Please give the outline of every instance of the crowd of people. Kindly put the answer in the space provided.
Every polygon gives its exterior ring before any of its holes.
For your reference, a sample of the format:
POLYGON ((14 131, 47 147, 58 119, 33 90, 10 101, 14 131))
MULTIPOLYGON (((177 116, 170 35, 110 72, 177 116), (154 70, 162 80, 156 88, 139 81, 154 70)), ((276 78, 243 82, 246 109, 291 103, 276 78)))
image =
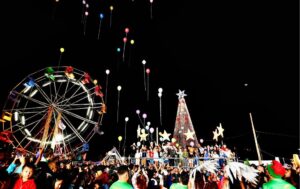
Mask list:
POLYGON ((179 147, 174 146, 169 141, 161 145, 157 145, 153 142, 148 145, 131 145, 131 151, 129 158, 117 157, 108 153, 111 157, 96 162, 88 161, 84 158, 80 158, 79 162, 77 156, 65 155, 56 156, 51 148, 39 148, 36 154, 28 154, 18 150, 10 151, 4 148, 0 148, 0 189, 41 189, 125 189, 129 188, 140 189, 178 189, 182 188, 195 189, 225 189, 240 188, 244 189, 295 188, 299 188, 300 163, 298 154, 294 154, 290 162, 281 163, 280 161, 274 160, 268 165, 261 164, 257 165, 237 161, 233 152, 224 145, 219 146, 179 147))

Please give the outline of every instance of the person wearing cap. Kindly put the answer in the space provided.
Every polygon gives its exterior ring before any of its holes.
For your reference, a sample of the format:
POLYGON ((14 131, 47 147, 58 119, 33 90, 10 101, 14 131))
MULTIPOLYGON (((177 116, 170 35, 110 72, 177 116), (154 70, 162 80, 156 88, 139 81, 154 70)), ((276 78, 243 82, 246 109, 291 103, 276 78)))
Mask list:
POLYGON ((273 159, 272 164, 267 165, 267 172, 270 178, 271 179, 267 182, 263 184, 263 189, 297 189, 293 185, 286 181, 281 178, 285 175, 285 173, 286 171, 282 164, 278 161, 274 160, 273 159))

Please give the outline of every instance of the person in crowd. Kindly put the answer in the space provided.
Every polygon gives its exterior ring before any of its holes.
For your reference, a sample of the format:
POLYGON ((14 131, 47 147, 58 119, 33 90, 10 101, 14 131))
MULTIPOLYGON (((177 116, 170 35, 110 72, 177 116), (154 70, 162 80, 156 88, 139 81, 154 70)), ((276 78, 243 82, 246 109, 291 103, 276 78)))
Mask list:
POLYGON ((144 168, 140 169, 140 167, 133 175, 131 179, 133 187, 135 188, 133 189, 147 189, 149 180, 147 173, 144 168))
POLYGON ((22 171, 19 178, 13 183, 13 189, 36 189, 36 185, 34 179, 32 177, 34 173, 34 170, 35 168, 33 164, 25 163, 23 167, 22 171))
POLYGON ((117 172, 118 176, 118 180, 111 185, 110 188, 111 189, 133 189, 132 185, 128 183, 129 177, 129 170, 127 166, 123 165, 119 166, 117 172))
POLYGON ((170 189, 187 189, 188 187, 189 177, 189 173, 185 171, 183 171, 180 173, 179 182, 177 183, 173 183, 170 187, 170 189))
POLYGON ((286 171, 284 176, 283 179, 288 182, 295 186, 297 188, 299 188, 299 177, 296 173, 296 170, 292 168, 292 165, 286 163, 285 162, 284 167, 286 171))
POLYGON ((263 189, 296 189, 296 187, 291 184, 283 179, 281 178, 284 177, 286 171, 282 164, 278 161, 273 159, 272 164, 267 165, 267 173, 269 177, 269 181, 263 184, 263 189))

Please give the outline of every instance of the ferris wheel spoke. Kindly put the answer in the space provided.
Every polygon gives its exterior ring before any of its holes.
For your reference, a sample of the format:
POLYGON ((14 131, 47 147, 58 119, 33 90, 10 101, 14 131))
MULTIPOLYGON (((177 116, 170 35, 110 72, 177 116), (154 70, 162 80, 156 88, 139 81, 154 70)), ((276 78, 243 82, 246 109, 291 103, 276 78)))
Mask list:
MULTIPOLYGON (((84 96, 77 101, 79 101, 83 99, 88 97, 87 94, 89 90, 81 92, 77 94, 76 94, 79 90, 81 88, 78 88, 73 95, 68 98, 62 98, 65 99, 61 101, 57 104, 62 104, 62 103, 66 104, 72 99, 74 99, 82 95, 86 95, 84 96)), ((72 103, 74 103, 73 101, 72 103)))
POLYGON ((65 105, 63 106, 59 106, 59 107, 64 109, 67 110, 74 110, 87 109, 85 110, 91 109, 89 110, 100 109, 102 107, 103 103, 96 103, 92 104, 86 103, 82 103, 76 104, 72 103, 72 104, 65 105))
POLYGON ((42 88, 41 88, 37 85, 35 85, 38 90, 48 103, 52 103, 51 97, 47 96, 47 95, 42 88))
POLYGON ((73 94, 68 98, 67 99, 65 98, 66 94, 65 95, 60 97, 58 100, 58 104, 67 103, 69 100, 70 99, 74 97, 75 95, 81 88, 79 85, 75 92, 73 92, 73 94))
MULTIPOLYGON (((91 102, 92 101, 90 97, 91 96, 83 96, 83 97, 79 99, 74 102, 72 100, 71 104, 75 104, 84 100, 87 98, 91 100, 87 100, 91 102)), ((83 94, 79 94, 73 97, 73 98, 77 97, 83 94)), ((68 102, 71 100, 69 99, 67 102, 68 102)), ((66 104, 68 103, 63 103, 66 104)), ((85 94, 85 93, 84 92, 84 94, 85 94)))
POLYGON ((60 83, 58 89, 56 89, 56 83, 54 83, 55 95, 55 97, 53 101, 56 102, 58 101, 58 96, 60 95, 58 95, 60 92, 61 87, 63 83, 60 83))
POLYGON ((96 132, 93 130, 91 130, 87 137, 87 142, 89 142, 95 134, 96 132))
POLYGON ((17 94, 26 99, 36 103, 43 106, 47 107, 49 105, 39 100, 33 98, 25 95, 17 92, 17 94))
MULTIPOLYGON (((15 132, 16 132, 24 128, 31 127, 29 126, 34 125, 30 131, 31 133, 32 131, 41 121, 42 120, 45 118, 46 114, 42 116, 42 118, 35 121, 30 122, 29 124, 23 125, 17 124, 12 126, 17 126, 20 128, 14 131, 15 132)), ((34 115, 29 118, 26 120, 29 120, 37 115, 34 115)))
MULTIPOLYGON (((36 139, 38 135, 39 135, 43 132, 42 128, 40 131, 36 133, 33 137, 27 137, 28 141, 25 146, 24 148, 26 148, 30 143, 34 141, 34 139, 36 139)), ((22 142, 27 138, 24 137, 21 141, 20 143, 24 143, 22 142)), ((39 143, 41 142, 40 140, 39 143)))
POLYGON ((62 109, 58 107, 56 107, 59 111, 71 116, 75 118, 86 122, 91 124, 95 124, 94 125, 98 123, 96 122, 91 120, 78 115, 69 111, 62 109))
POLYGON ((85 143, 86 141, 85 140, 76 129, 71 123, 67 117, 62 114, 62 121, 63 119, 66 124, 73 132, 79 139, 81 142, 85 143))
MULTIPOLYGON (((70 79, 68 79, 67 84, 66 86, 63 94, 62 97, 65 97, 66 93, 67 93, 70 81, 70 79)), ((73 86, 75 85, 71 86, 71 88, 75 87, 73 86)))
MULTIPOLYGON (((80 107, 76 108, 64 109, 67 111, 74 110, 72 111, 77 110, 88 110, 89 107, 80 107)), ((98 109, 102 106, 96 106, 98 107, 93 106, 95 107, 91 107, 90 110, 98 109)))
MULTIPOLYGON (((35 113, 33 114, 40 113, 41 111, 45 112, 43 111, 47 108, 43 107, 35 107, 33 108, 16 108, 11 111, 14 112, 21 112, 23 114, 30 114, 35 113)), ((4 109, 4 111, 10 111, 12 110, 4 109)))

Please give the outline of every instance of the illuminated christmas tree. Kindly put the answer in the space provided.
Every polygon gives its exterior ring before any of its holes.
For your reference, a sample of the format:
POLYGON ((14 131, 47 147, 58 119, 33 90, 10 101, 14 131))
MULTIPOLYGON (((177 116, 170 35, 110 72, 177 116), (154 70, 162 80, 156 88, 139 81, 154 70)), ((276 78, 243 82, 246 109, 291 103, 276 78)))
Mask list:
POLYGON ((183 91, 179 90, 179 93, 175 94, 178 96, 179 103, 178 101, 178 106, 176 119, 174 131, 173 136, 176 140, 179 145, 180 146, 184 147, 188 146, 195 147, 199 146, 199 145, 196 134, 194 130, 193 124, 184 98, 187 95, 184 93, 184 89, 183 91))

